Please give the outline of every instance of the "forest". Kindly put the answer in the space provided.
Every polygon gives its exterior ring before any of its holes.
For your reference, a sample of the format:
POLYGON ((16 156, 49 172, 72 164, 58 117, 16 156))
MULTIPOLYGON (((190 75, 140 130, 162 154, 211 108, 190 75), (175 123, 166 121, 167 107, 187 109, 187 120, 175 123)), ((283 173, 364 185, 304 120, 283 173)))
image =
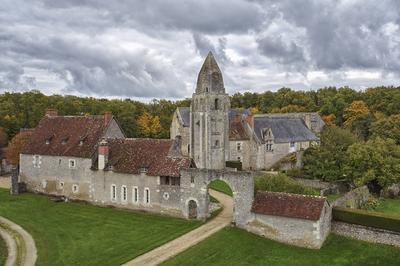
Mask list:
MULTIPOLYGON (((288 88, 282 88, 277 91, 267 91, 260 93, 236 93, 231 96, 231 108, 248 108, 254 113, 318 112, 327 125, 320 137, 321 145, 307 150, 304 157, 304 168, 298 175, 330 181, 341 179, 348 179, 354 183, 361 184, 376 179, 383 187, 400 180, 400 87, 376 87, 363 90, 357 90, 347 87, 326 87, 317 90, 299 91, 288 88)), ((55 95, 47 96, 38 91, 31 91, 20 93, 14 93, 6 92, 0 95, 0 146, 4 146, 23 128, 34 128, 43 116, 47 108, 56 108, 60 115, 83 115, 87 114, 100 115, 110 110, 119 122, 127 137, 168 138, 172 115, 176 108, 190 105, 190 99, 175 101, 154 99, 149 104, 129 99, 112 99, 55 95)))

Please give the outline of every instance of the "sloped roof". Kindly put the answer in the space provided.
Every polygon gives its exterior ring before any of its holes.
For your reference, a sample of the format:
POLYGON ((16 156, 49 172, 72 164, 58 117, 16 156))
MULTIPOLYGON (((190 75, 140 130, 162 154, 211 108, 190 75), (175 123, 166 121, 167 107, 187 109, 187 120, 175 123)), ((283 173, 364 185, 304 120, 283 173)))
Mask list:
POLYGON ((153 176, 173 176, 178 177, 180 173, 180 168, 189 168, 191 164, 191 161, 189 157, 177 156, 177 145, 175 145, 176 140, 156 139, 108 139, 110 150, 108 165, 115 172, 134 174, 139 174, 142 167, 143 168, 147 168, 147 174, 153 176))
POLYGON ((262 134, 263 129, 271 129, 274 138, 274 142, 277 143, 297 142, 302 141, 313 141, 318 140, 317 136, 305 125, 304 121, 300 118, 276 117, 268 117, 260 116, 262 117, 254 116, 254 131, 257 136, 260 140, 264 140, 262 134))
POLYGON ((248 140, 250 139, 245 129, 242 121, 232 121, 230 124, 229 136, 229 140, 237 140, 235 141, 244 140, 248 140))
POLYGON ((258 191, 253 202, 252 207, 252 212, 262 214, 295 218, 305 219, 314 221, 319 220, 322 211, 326 200, 322 197, 302 195, 291 194, 287 193, 271 192, 266 192, 258 191))
POLYGON ((184 127, 189 127, 190 125, 190 108, 188 107, 178 107, 177 110, 178 111, 180 116, 182 120, 181 122, 184 127))
POLYGON ((316 133, 320 133, 322 130, 325 124, 320 115, 316 112, 297 112, 295 113, 273 113, 263 114, 263 116, 267 116, 273 118, 301 118, 304 122, 308 117, 310 121, 311 132, 312 131, 316 133))
POLYGON ((29 143, 26 148, 21 152, 24 154, 32 154, 58 156, 69 156, 86 158, 90 158, 95 150, 100 139, 104 134, 109 122, 106 122, 104 116, 45 116, 39 123, 39 124, 34 131, 29 143), (82 139, 82 145, 79 144, 82 139), (49 144, 45 144, 47 140, 49 144))

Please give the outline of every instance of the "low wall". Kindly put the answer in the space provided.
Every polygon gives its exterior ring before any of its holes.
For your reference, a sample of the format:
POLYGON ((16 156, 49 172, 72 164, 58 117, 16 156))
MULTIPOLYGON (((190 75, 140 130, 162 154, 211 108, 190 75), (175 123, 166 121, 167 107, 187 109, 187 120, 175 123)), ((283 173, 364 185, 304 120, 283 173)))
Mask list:
POLYGON ((386 230, 369 227, 365 226, 334 221, 332 224, 332 232, 340 235, 374 243, 386 244, 395 246, 400 247, 400 233, 395 232, 386 230))

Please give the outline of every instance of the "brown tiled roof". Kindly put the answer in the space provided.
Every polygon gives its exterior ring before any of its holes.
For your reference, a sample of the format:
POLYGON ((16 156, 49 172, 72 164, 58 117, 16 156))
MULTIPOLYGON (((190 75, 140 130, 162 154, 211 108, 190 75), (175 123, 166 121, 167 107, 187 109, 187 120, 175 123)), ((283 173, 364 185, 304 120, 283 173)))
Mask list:
POLYGON ((179 170, 182 168, 189 168, 191 163, 190 157, 176 156, 175 145, 175 140, 153 139, 112 139, 108 141, 110 150, 108 166, 115 172, 134 174, 139 174, 142 167, 143 168, 147 168, 147 175, 156 176, 179 176, 179 170))
POLYGON ((108 123, 105 122, 104 116, 46 116, 40 121, 31 138, 30 143, 23 151, 24 154, 34 154, 58 156, 70 156, 86 158, 91 158, 100 139, 104 134, 108 123), (83 141, 81 146, 80 143, 81 139, 83 141), (48 139, 49 144, 45 144, 48 139))
POLYGON ((258 191, 253 202, 252 208, 252 212, 262 214, 280 216, 288 217, 293 218, 298 218, 310 220, 315 220, 315 221, 319 219, 325 202, 325 198, 314 196, 299 195, 286 193, 272 192, 264 192, 258 191))
POLYGON ((239 121, 232 121, 230 124, 229 136, 229 140, 249 140, 249 137, 244 127, 243 122, 239 121))

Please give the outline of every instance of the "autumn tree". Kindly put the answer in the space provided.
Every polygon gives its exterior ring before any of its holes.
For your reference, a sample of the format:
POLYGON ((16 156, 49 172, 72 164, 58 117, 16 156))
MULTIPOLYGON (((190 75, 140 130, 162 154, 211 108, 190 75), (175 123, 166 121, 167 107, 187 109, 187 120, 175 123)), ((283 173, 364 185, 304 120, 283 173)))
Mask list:
POLYGON ((345 121, 344 123, 344 127, 350 129, 354 133, 365 139, 369 136, 369 127, 372 122, 373 116, 367 105, 364 101, 353 101, 349 107, 344 110, 344 117, 345 121))
POLYGON ((3 128, 0 127, 0 148, 5 147, 7 146, 8 142, 8 137, 3 128))
POLYGON ((160 123, 160 119, 158 116, 154 116, 148 113, 149 112, 145 112, 138 118, 137 123, 140 129, 141 135, 144 137, 156 138, 160 135, 162 128, 160 123))
POLYGON ((24 148, 28 145, 30 138, 33 132, 32 130, 24 130, 15 135, 11 141, 7 150, 6 157, 6 158, 11 164, 16 166, 19 165, 20 154, 24 148))

